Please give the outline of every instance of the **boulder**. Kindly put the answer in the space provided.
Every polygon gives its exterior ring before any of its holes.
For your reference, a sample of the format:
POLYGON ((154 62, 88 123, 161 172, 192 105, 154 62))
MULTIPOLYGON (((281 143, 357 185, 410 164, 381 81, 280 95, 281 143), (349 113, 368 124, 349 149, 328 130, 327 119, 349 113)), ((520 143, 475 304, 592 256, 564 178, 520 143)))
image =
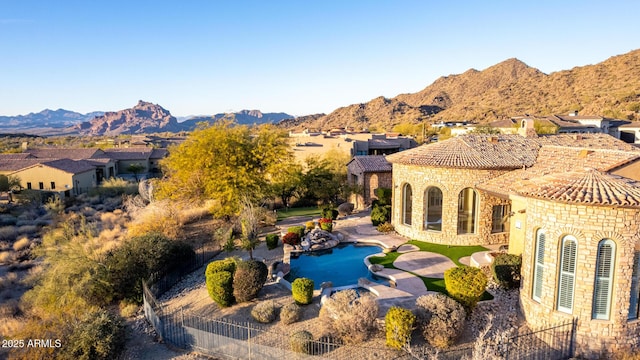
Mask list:
POLYGON ((340 216, 344 216, 351 215, 354 209, 354 204, 352 203, 346 202, 341 204, 340 204, 337 209, 340 216))

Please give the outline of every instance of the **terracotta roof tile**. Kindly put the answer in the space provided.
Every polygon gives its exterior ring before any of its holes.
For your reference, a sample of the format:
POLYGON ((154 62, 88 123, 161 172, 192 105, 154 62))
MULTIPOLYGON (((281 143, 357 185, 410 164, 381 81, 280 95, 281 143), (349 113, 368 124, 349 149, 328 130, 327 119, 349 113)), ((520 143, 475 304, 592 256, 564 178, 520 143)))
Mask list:
POLYGON ((520 195, 562 202, 595 205, 630 207, 640 207, 640 183, 629 179, 601 172, 594 169, 586 169, 562 173, 556 173, 532 179, 524 184, 523 188, 517 191, 520 195))
POLYGON ((382 172, 392 172, 392 165, 387 161, 383 155, 363 155, 361 156, 356 156, 348 163, 354 163, 363 173, 382 172))
POLYGON ((540 146, 534 140, 525 138, 519 135, 466 135, 445 140, 441 142, 426 145, 387 156, 387 160, 394 163, 455 168, 490 169, 514 169, 533 165, 536 159, 537 152, 540 146))

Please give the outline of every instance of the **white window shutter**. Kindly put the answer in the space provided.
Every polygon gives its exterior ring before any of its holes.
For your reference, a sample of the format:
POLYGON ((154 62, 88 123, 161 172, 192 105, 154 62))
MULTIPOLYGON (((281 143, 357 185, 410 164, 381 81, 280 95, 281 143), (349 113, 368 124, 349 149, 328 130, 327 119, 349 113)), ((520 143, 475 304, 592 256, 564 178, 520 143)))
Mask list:
POLYGON ((613 276, 615 245, 611 240, 606 239, 601 241, 598 248, 597 258, 595 279, 592 317, 595 319, 608 319, 611 300, 611 289, 613 281, 613 276))
POLYGON ((577 248, 576 239, 572 236, 568 235, 563 238, 562 252, 560 274, 559 278, 558 297, 557 310, 568 313, 572 313, 576 264, 576 258, 577 248))
POLYGON ((537 233, 535 253, 535 265, 534 269, 532 298, 540 303, 541 298, 542 288, 543 283, 544 263, 545 234, 542 230, 538 230, 537 233))

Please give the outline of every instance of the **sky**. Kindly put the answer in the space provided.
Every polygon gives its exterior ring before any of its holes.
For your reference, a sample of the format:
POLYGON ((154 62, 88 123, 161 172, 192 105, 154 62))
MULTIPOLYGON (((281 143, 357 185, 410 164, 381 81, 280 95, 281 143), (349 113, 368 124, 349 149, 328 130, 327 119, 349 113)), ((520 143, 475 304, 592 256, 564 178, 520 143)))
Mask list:
POLYGON ((206 0, 173 1, 155 0, 62 0, 58 1, 0 0, 0 115, 15 115, 60 108, 85 113, 93 111, 115 111, 131 107, 141 100, 159 104, 176 116, 212 114, 250 109, 299 115, 330 112, 340 107, 368 101, 378 96, 393 97, 399 94, 420 91, 441 76, 462 73, 471 68, 480 70, 514 57, 546 73, 597 63, 640 47, 640 1, 542 0, 537 1, 359 0, 238 1, 206 0))

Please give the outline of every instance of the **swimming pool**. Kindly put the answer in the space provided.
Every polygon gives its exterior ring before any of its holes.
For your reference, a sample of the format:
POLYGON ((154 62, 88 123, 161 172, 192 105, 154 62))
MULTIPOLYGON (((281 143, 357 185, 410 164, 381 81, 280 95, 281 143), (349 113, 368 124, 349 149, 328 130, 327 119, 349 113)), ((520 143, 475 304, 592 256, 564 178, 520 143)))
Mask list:
POLYGON ((331 281, 335 287, 357 284, 359 278, 363 277, 375 282, 384 283, 389 283, 385 279, 381 279, 376 277, 370 273, 364 263, 363 259, 369 255, 381 252, 381 247, 371 245, 349 244, 341 244, 331 249, 312 252, 307 252, 299 254, 291 254, 290 265, 290 273, 284 278, 291 282, 297 278, 308 278, 314 280, 314 288, 319 289, 322 282, 331 281))

